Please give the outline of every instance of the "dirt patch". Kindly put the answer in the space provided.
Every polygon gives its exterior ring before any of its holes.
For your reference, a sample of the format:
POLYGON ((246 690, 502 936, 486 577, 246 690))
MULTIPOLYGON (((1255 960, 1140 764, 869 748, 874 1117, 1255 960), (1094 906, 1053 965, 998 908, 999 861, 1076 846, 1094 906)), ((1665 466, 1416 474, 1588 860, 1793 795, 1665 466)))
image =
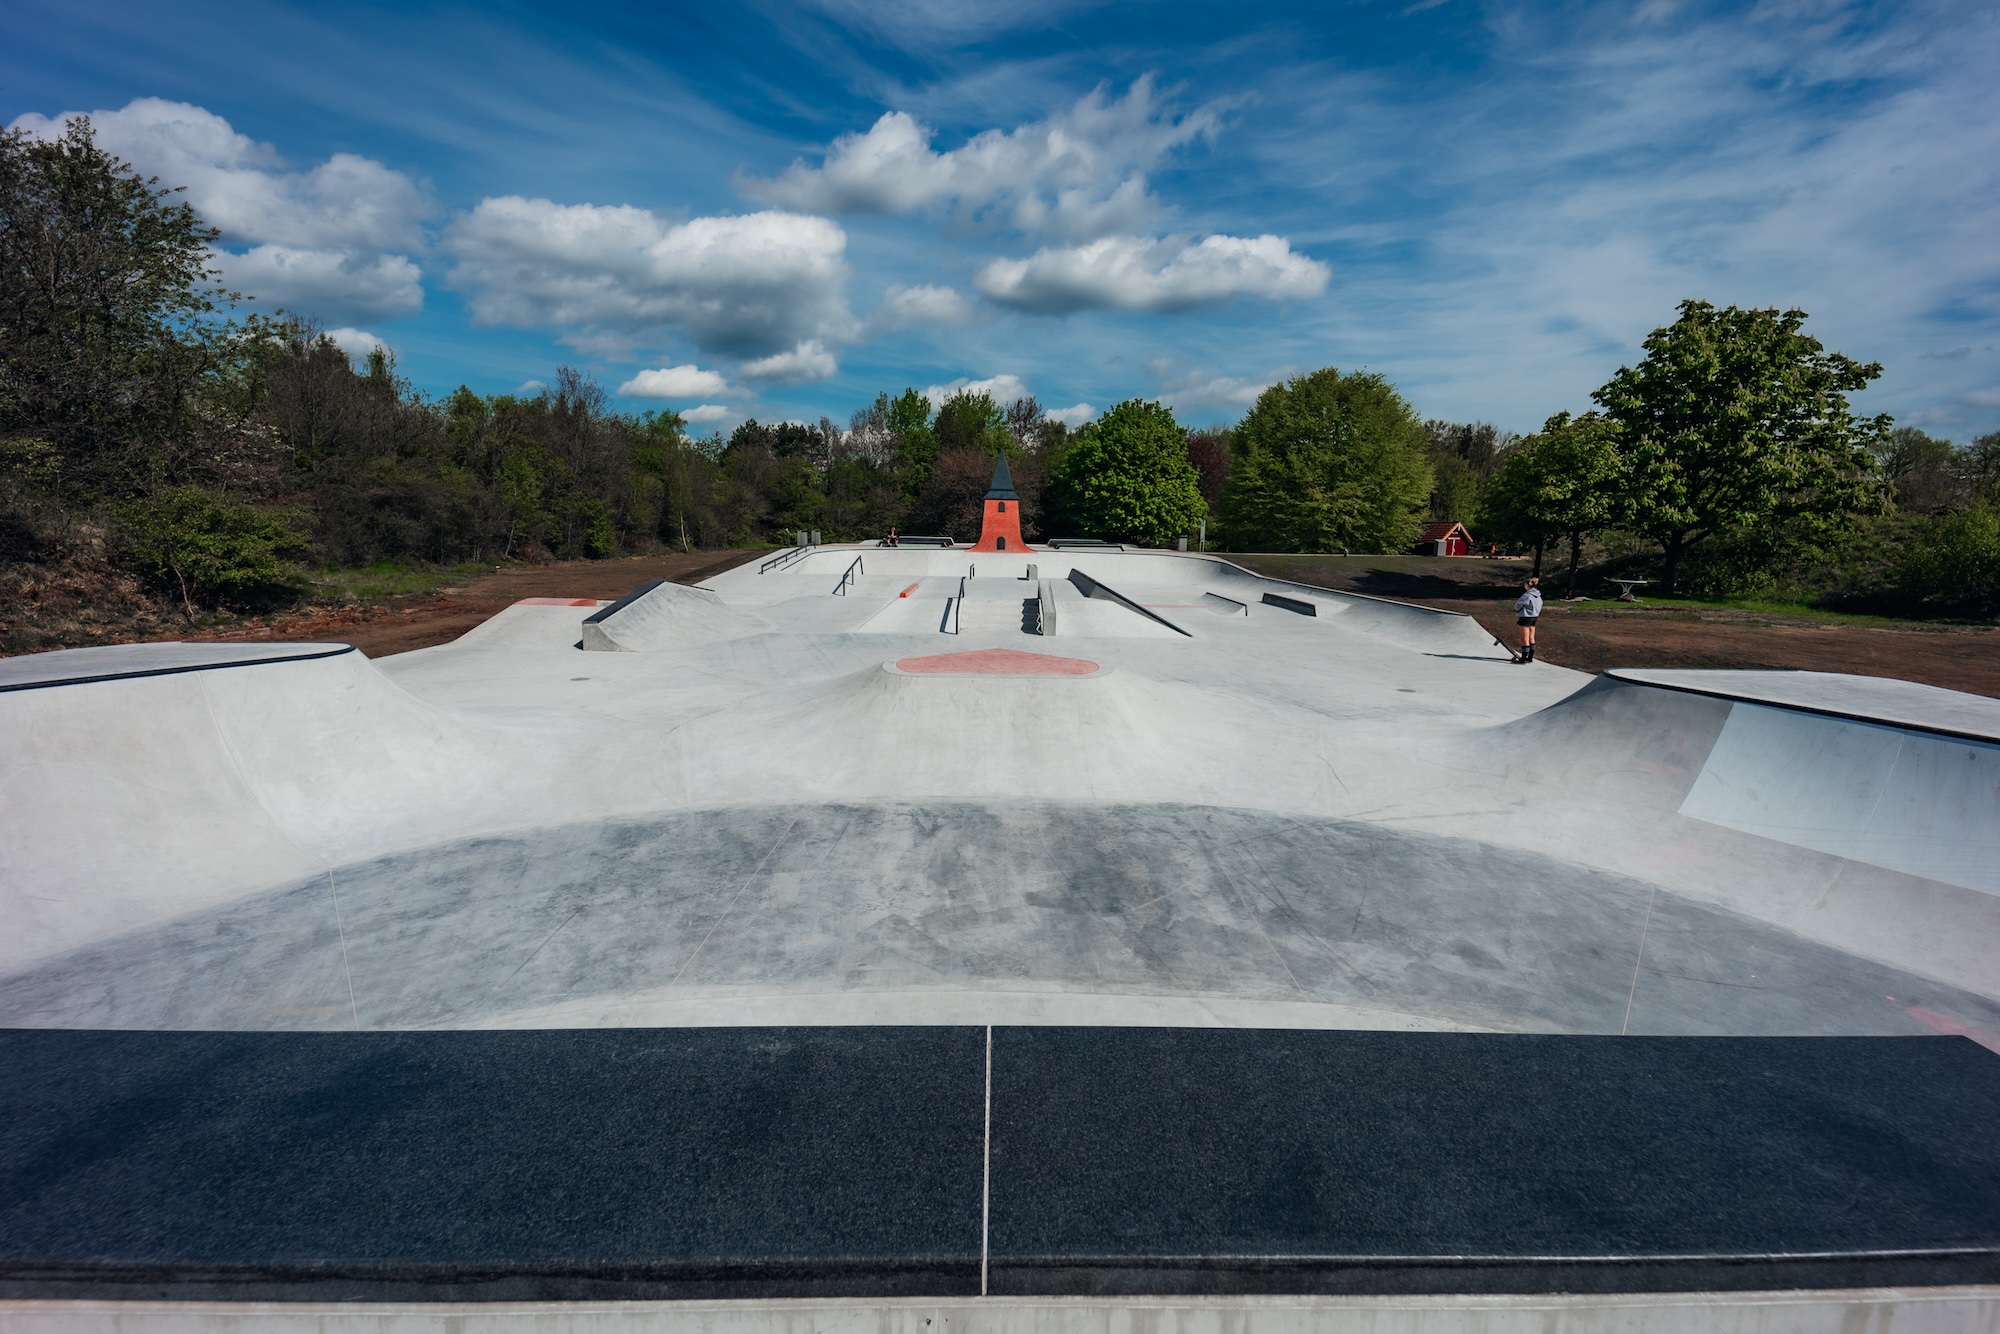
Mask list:
MULTIPOLYGON (((1794 669, 1885 676, 2000 698, 2000 627, 1913 622, 1898 626, 1846 625, 1725 609, 1668 608, 1596 600, 1571 605, 1551 599, 1538 626, 1538 659, 1593 673, 1612 668, 1794 669)), ((1527 570, 1526 561, 1410 557, 1230 556, 1226 558, 1265 574, 1338 590, 1390 597, 1472 615, 1491 634, 1517 642, 1511 603, 1527 570)), ((1559 576, 1543 585, 1561 587, 1559 576)))
POLYGON ((192 623, 146 595, 136 582, 101 559, 74 561, 56 570, 12 566, 0 581, 0 599, 20 612, 0 626, 0 651, 20 653, 98 644, 144 642, 331 641, 352 643, 372 659, 449 642, 524 597, 615 599, 654 579, 691 584, 766 554, 758 549, 684 553, 503 568, 465 578, 429 593, 383 598, 364 604, 311 604, 269 617, 240 618, 205 612, 192 623))
POLYGON ((695 552, 505 568, 473 577, 423 596, 393 599, 369 607, 309 607, 268 621, 185 637, 210 641, 269 640, 291 642, 326 640, 351 643, 372 659, 450 642, 519 600, 531 597, 615 599, 655 579, 690 585, 766 554, 762 548, 753 550, 695 552))

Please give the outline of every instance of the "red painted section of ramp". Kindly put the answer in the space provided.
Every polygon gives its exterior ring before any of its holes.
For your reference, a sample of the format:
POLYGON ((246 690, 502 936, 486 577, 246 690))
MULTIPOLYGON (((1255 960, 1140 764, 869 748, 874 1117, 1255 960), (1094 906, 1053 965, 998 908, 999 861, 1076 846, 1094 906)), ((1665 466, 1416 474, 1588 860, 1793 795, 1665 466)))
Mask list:
POLYGON ((1026 676, 1081 676, 1098 672, 1099 664, 1086 660, 1023 652, 1000 647, 962 652, 901 659, 895 665, 902 671, 915 674, 980 674, 1026 676))

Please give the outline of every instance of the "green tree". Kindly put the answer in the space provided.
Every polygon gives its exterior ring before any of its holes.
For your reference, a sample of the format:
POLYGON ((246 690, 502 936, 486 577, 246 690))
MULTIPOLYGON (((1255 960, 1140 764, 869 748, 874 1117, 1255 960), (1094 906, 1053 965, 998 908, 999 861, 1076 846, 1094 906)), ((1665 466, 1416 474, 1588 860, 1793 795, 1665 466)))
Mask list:
POLYGON ((1326 368, 1267 389, 1230 437, 1234 458, 1223 495, 1222 534, 1232 550, 1394 552, 1412 542, 1433 488, 1433 473, 1424 455, 1425 429, 1411 407, 1381 375, 1326 368))
POLYGON ((1534 545, 1534 573, 1539 577, 1545 545, 1554 536, 1568 537, 1568 596, 1574 596, 1581 539, 1610 525, 1618 515, 1622 497, 1622 461, 1617 448, 1618 426, 1595 412, 1574 419, 1566 411, 1548 419, 1540 433, 1527 438, 1508 452, 1487 492, 1479 520, 1483 534, 1534 545))
POLYGON ((88 119, 78 117, 54 140, 37 140, 16 129, 0 132, 0 437, 32 437, 50 442, 61 456, 60 484, 67 504, 88 504, 150 488, 161 474, 168 448, 198 420, 198 390, 226 356, 231 331, 211 315, 226 295, 213 285, 209 245, 217 236, 187 205, 95 144, 88 119))
POLYGON ((902 495, 915 497, 930 479, 930 469, 938 460, 938 433, 930 428, 930 401, 912 387, 884 403, 884 415, 890 436, 896 443, 896 468, 902 477, 902 495))
POLYGON ((1857 420, 1846 398, 1879 376, 1882 367, 1825 351, 1820 342, 1801 331, 1807 315, 1799 310, 1715 308, 1707 302, 1688 300, 1674 324, 1654 331, 1645 341, 1647 356, 1637 367, 1623 368, 1592 396, 1618 425, 1629 490, 1626 523, 1660 544, 1665 588, 1675 587, 1684 553, 1705 539, 1758 523, 1831 520, 1881 508, 1882 496, 1872 476, 1871 448, 1879 451, 1891 423, 1887 416, 1857 420))
POLYGON ((1014 454, 1017 448, 1013 435, 1009 432, 1007 414, 987 393, 961 389, 947 398, 939 407, 931 427, 935 435, 940 453, 954 449, 978 449, 993 457, 1003 453, 1014 454))
POLYGON ((291 600, 298 592, 297 572, 291 562, 307 552, 310 544, 281 517, 194 487, 173 487, 147 499, 123 503, 114 510, 123 541, 140 571, 156 584, 177 593, 189 618, 199 605, 253 607, 291 600))
POLYGON ((1074 434, 1051 481, 1062 520, 1084 535, 1159 546, 1194 530, 1208 512, 1184 444, 1184 431, 1161 403, 1133 399, 1121 403, 1074 434))

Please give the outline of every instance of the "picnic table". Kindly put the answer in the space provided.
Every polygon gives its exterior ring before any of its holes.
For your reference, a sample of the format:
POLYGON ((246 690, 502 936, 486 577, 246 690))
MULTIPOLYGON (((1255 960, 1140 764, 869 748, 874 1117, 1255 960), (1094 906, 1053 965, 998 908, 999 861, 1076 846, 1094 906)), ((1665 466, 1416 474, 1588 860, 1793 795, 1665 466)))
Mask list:
POLYGON ((1613 578, 1609 581, 1619 585, 1623 590, 1617 600, 1628 602, 1637 602, 1638 600, 1634 595, 1634 588, 1649 583, 1648 579, 1622 578, 1613 578))

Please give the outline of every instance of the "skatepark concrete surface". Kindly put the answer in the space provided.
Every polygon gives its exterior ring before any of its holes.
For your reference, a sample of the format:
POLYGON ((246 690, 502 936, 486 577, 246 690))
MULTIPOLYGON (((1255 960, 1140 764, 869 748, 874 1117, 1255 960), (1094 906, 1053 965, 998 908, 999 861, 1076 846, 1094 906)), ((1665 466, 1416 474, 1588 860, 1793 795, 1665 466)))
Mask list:
POLYGON ((828 546, 610 604, 542 600, 512 607, 454 643, 373 661, 342 645, 140 645, 46 653, 0 663, 0 1026, 217 1029, 1020 1023, 1744 1035, 1958 1033, 2000 1046, 2000 703, 1906 683, 1810 673, 1619 671, 1595 678, 1546 664, 1519 665, 1467 616, 1263 579, 1213 556, 1132 551, 982 553, 828 546))

